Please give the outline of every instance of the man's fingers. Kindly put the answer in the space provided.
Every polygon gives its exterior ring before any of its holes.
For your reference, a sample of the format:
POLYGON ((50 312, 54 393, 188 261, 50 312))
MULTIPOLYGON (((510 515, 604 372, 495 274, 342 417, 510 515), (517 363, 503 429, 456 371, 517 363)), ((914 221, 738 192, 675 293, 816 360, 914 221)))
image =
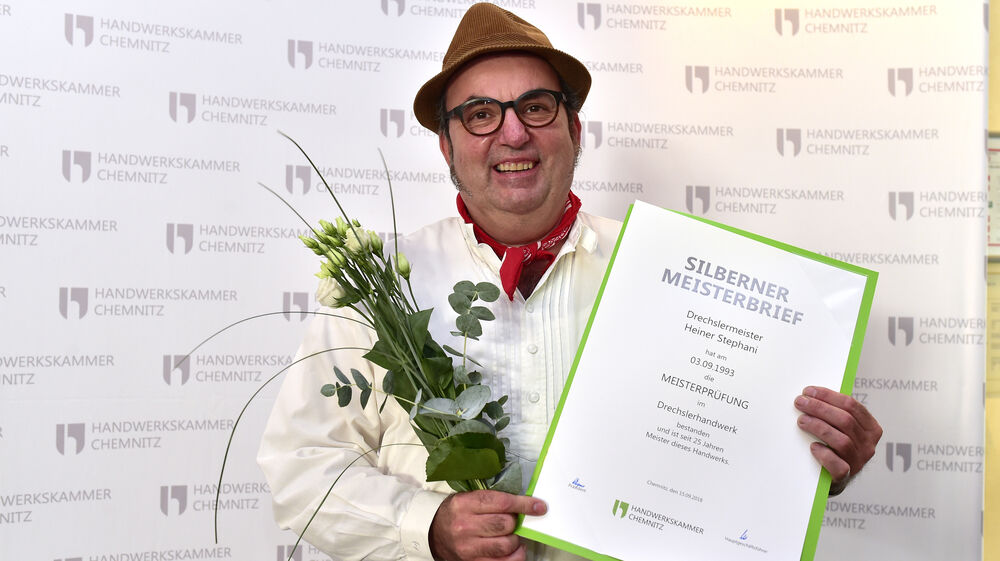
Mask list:
POLYGON ((831 475, 833 481, 841 481, 850 476, 852 472, 850 464, 839 456, 829 448, 815 441, 811 446, 810 450, 813 455, 819 462, 831 475))
POLYGON ((868 411, 866 407, 849 395, 845 395, 828 388, 813 386, 808 386, 803 391, 803 397, 810 398, 816 400, 820 403, 824 403, 847 413, 865 430, 871 430, 879 426, 873 415, 868 411))
POLYGON ((536 498, 520 495, 516 495, 495 491, 484 490, 468 493, 476 503, 471 512, 478 514, 501 513, 536 515, 544 514, 547 508, 544 502, 536 498))

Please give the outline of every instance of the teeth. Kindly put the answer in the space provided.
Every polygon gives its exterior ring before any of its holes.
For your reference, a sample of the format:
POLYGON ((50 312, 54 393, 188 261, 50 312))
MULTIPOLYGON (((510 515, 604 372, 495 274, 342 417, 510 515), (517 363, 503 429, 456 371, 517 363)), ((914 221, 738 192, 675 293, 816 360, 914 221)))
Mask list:
POLYGON ((506 163, 498 164, 495 168, 496 170, 501 172, 520 171, 526 170, 530 169, 534 167, 534 162, 522 162, 520 163, 506 163))

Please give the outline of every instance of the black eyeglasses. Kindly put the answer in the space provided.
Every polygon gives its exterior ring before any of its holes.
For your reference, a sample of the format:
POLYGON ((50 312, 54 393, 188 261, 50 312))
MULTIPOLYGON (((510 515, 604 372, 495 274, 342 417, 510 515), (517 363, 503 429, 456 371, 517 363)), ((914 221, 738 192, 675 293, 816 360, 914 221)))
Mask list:
POLYGON ((566 101, 566 95, 562 92, 544 89, 535 89, 522 94, 515 100, 503 102, 492 98, 484 97, 471 99, 446 112, 446 118, 458 117, 469 134, 480 136, 488 135, 498 130, 503 124, 507 108, 511 107, 520 121, 527 127, 543 127, 553 122, 558 114, 559 104, 566 101))

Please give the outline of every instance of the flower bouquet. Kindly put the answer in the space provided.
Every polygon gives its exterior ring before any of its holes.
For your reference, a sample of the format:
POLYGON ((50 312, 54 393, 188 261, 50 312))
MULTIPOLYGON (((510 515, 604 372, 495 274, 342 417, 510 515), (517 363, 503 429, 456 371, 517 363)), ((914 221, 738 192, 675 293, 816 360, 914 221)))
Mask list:
MULTIPOLYGON (((482 375, 474 369, 482 366, 466 354, 468 340, 476 340, 483 334, 483 322, 496 319, 490 309, 478 304, 496 301, 501 291, 492 283, 457 282, 447 300, 457 315, 453 335, 462 339, 462 351, 434 341, 427 328, 433 309, 419 309, 410 285, 411 265, 395 245, 390 253, 376 232, 363 229, 361 222, 350 218, 309 156, 295 140, 280 132, 300 151, 320 177, 341 214, 332 223, 321 219, 318 227, 313 227, 283 198, 267 186, 261 185, 284 202, 310 229, 313 235, 300 237, 305 246, 321 258, 317 299, 324 307, 353 309, 356 318, 320 311, 307 313, 357 322, 376 333, 378 341, 363 356, 386 371, 380 382, 369 378, 352 368, 349 376, 336 366, 330 374, 330 382, 315 390, 346 408, 357 394, 361 407, 378 406, 380 413, 391 397, 409 414, 410 426, 428 453, 426 481, 445 481, 456 491, 487 489, 516 493, 522 492, 521 465, 507 458, 508 439, 497 436, 510 422, 503 408, 508 396, 494 399, 490 388, 482 383, 482 375)), ((251 401, 274 379, 295 364, 321 353, 314 353, 298 359, 271 377, 250 397, 234 424, 233 434, 251 401)), ((217 489, 222 489, 222 480, 229 449, 227 445, 217 489)), ((379 452, 377 448, 362 453, 355 461, 367 454, 379 452)), ((395 208, 392 204, 393 228, 395 234, 395 208)), ((339 479, 339 475, 327 491, 327 497, 339 479)), ((392 202, 392 184, 388 185, 392 202)))

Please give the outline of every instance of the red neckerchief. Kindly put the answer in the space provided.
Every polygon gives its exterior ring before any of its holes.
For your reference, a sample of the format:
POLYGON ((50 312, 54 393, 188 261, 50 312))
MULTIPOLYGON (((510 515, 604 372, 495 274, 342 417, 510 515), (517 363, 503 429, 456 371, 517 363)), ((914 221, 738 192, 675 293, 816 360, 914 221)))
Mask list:
POLYGON ((555 260, 555 256, 550 250, 566 238, 581 206, 581 201, 576 195, 570 192, 566 201, 563 215, 558 224, 542 239, 531 244, 520 246, 507 246, 495 240, 473 221, 460 194, 457 197, 457 205, 460 216, 468 223, 472 224, 477 241, 489 245, 501 260, 500 275, 504 291, 512 301, 525 265, 541 260, 546 260, 546 268, 555 260))

